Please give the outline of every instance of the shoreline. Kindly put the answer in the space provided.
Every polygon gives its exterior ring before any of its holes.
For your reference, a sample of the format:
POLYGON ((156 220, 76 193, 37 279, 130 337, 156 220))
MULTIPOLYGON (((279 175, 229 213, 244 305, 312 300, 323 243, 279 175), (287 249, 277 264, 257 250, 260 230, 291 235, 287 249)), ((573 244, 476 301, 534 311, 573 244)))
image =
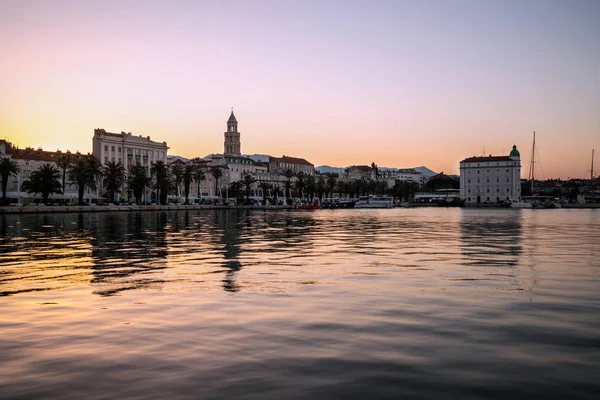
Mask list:
POLYGON ((239 205, 235 206, 221 205, 133 205, 79 206, 42 206, 29 205, 27 206, 16 206, 0 207, 0 214, 22 214, 45 213, 84 213, 89 212, 93 213, 110 212, 121 212, 132 211, 136 212, 143 211, 167 211, 190 210, 212 210, 216 209, 227 210, 262 210, 266 211, 273 210, 273 211, 294 209, 294 206, 262 206, 258 205, 250 206, 245 206, 239 205))
MULTIPOLYGON (((146 211, 212 210, 253 210, 270 211, 295 210, 295 206, 281 206, 271 205, 267 206, 257 205, 248 206, 240 205, 121 205, 117 206, 113 205, 101 206, 41 206, 29 205, 16 207, 17 206, 0 207, 0 214, 18 214, 51 213, 81 213, 122 212, 131 211, 135 212, 146 211)), ((595 209, 600 208, 600 204, 590 203, 592 204, 564 204, 561 209, 595 209)), ((408 208, 460 208, 458 207, 447 207, 435 205, 423 204, 421 205, 413 205, 408 208)), ((489 206, 465 206, 464 208, 473 209, 477 208, 482 209, 502 209, 501 207, 489 206)))

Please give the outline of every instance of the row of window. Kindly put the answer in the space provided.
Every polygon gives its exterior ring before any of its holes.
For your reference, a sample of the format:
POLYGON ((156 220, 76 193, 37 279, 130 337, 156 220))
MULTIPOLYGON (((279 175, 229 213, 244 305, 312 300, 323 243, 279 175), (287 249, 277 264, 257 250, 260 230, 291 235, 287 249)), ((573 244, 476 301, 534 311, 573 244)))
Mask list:
MULTIPOLYGON (((468 177, 467 183, 469 184, 471 183, 471 179, 469 178, 468 177)), ((488 183, 490 182, 490 178, 486 178, 486 182, 488 183)), ((506 178, 506 182, 508 183, 510 182, 510 178, 506 178)), ((500 181, 500 180, 497 176, 496 181, 498 184, 500 181)), ((477 183, 480 183, 480 178, 477 178, 477 183)))
MULTIPOLYGON (((478 186, 475 191, 476 193, 480 193, 480 189, 478 186)), ((496 188, 496 193, 500 193, 500 189, 498 188, 496 188)), ((506 188, 506 193, 508 193, 510 192, 510 188, 506 188)), ((487 188, 486 191, 488 193, 490 193, 490 188, 487 188)), ((470 188, 467 191, 467 193, 471 193, 472 192, 470 188)), ((517 192, 520 192, 520 188, 517 188, 517 192)))
MULTIPOLYGON (((471 170, 467 170, 467 174, 471 174, 471 170)), ((510 171, 510 169, 506 169, 506 173, 509 173, 510 171)), ((497 168, 496 173, 499 173, 500 171, 500 169, 498 169, 497 168)), ((485 172, 489 174, 490 170, 489 169, 485 172)), ((477 174, 480 174, 480 170, 477 170, 477 174)))

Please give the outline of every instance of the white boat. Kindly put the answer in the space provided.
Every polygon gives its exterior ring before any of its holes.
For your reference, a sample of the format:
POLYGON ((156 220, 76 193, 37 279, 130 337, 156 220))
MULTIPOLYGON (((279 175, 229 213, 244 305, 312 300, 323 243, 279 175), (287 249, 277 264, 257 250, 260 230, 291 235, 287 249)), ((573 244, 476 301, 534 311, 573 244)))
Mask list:
POLYGON ((516 202, 512 202, 510 207, 513 208, 528 209, 533 208, 532 204, 528 202, 524 201, 514 201, 516 202))
POLYGON ((354 208, 393 208, 393 199, 389 197, 381 196, 372 196, 370 197, 360 197, 358 201, 355 204, 354 208))

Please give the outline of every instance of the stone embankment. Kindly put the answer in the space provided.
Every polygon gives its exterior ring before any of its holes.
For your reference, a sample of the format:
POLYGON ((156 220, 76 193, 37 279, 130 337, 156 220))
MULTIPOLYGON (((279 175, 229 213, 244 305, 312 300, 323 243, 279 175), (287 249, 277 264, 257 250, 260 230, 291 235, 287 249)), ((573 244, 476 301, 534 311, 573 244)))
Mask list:
POLYGON ((38 213, 65 213, 98 212, 151 211, 166 211, 189 210, 212 210, 216 209, 223 210, 280 210, 293 209, 293 206, 263 206, 255 205, 251 206, 233 205, 117 205, 111 205, 99 206, 95 205, 89 206, 55 206, 29 205, 27 206, 18 206, 0 207, 0 214, 15 214, 38 213))

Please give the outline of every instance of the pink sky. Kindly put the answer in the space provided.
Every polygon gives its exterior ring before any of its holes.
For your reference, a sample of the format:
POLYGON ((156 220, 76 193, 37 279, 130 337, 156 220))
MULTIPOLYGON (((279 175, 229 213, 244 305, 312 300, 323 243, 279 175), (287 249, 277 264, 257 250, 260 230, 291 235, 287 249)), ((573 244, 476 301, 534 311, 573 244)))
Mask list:
POLYGON ((514 143, 520 149, 524 166, 530 161, 532 131, 536 131, 542 178, 589 176, 592 147, 600 153, 600 2, 594 1, 244 1, 51 1, 7 0, 0 3, 0 50, 0 136, 20 146, 91 151, 93 128, 136 133, 169 143, 170 153, 192 158, 222 151, 224 126, 233 105, 242 137, 242 152, 304 157, 316 165, 342 166, 374 163, 390 167, 426 166, 439 172, 458 173, 458 161, 471 155, 508 154, 514 143))

